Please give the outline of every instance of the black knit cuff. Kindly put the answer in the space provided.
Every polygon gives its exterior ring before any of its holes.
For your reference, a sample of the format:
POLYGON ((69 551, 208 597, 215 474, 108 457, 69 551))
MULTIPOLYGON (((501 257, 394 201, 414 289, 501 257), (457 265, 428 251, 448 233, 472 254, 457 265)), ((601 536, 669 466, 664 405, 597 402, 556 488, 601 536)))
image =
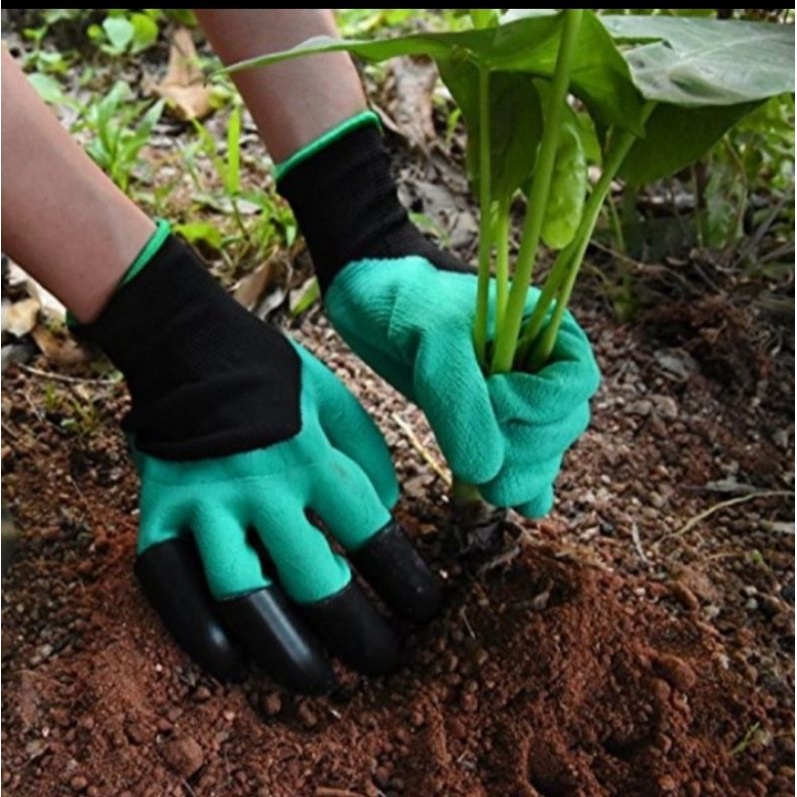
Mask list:
POLYGON ((182 460, 224 456, 291 438, 300 430, 300 360, 292 346, 283 335, 245 311, 217 284, 190 248, 171 236, 136 278, 118 290, 95 323, 81 326, 75 332, 100 346, 125 376, 134 404, 122 426, 135 435, 136 446, 147 453, 167 459, 182 460))
POLYGON ((351 262, 367 258, 398 258, 410 255, 424 256, 440 268, 459 271, 464 269, 459 261, 432 245, 409 220, 406 209, 399 203, 395 183, 390 173, 389 158, 377 126, 367 125, 352 131, 292 168, 279 182, 279 191, 290 203, 309 248, 321 289, 325 292, 338 272, 351 262))

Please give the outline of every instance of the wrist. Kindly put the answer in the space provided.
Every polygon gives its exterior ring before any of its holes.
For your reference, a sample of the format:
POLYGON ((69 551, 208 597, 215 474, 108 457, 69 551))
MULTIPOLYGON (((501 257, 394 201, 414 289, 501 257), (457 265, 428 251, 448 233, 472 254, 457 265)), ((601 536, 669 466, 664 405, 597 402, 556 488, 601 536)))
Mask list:
POLYGON ((321 289, 325 293, 338 274, 353 263, 366 260, 393 261, 413 255, 423 257, 439 268, 462 271, 462 263, 433 246, 410 221, 406 210, 399 201, 395 182, 391 174, 389 158, 377 123, 361 114, 297 153, 278 169, 278 189, 291 205, 311 254, 321 289))
POLYGON ((300 425, 296 392, 299 379, 299 360, 286 338, 245 311, 215 281, 191 249, 172 236, 165 237, 152 257, 146 262, 116 291, 96 321, 75 330, 104 350, 125 377, 134 406, 122 425, 135 435, 137 448, 165 459, 195 459, 223 456, 268 444, 295 435, 300 425))

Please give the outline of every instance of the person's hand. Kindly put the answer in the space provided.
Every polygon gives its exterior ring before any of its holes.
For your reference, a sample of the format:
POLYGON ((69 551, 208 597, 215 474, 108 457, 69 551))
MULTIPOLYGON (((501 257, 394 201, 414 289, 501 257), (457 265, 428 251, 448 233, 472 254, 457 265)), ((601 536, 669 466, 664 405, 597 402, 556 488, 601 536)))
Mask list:
MULTIPOLYGON (((567 312, 549 363, 536 374, 516 372, 486 377, 477 363, 472 341, 476 296, 476 277, 466 266, 422 237, 398 202, 378 130, 367 124, 293 166, 280 180, 280 190, 290 200, 311 250, 330 319, 345 340, 365 362, 424 410, 455 477, 478 486, 483 496, 497 506, 512 506, 528 517, 544 516, 552 507, 554 481, 566 451, 589 425, 589 399, 599 387, 599 373, 589 342, 571 314, 567 312)), ((532 289, 525 311, 530 314, 539 294, 532 289)))
POLYGON ((177 640, 197 661, 220 679, 238 679, 246 653, 277 679, 300 691, 315 693, 334 689, 335 681, 326 650, 364 673, 384 673, 397 663, 397 643, 392 630, 355 581, 346 559, 332 550, 319 526, 344 548, 360 573, 393 609, 421 622, 430 619, 440 606, 440 586, 390 514, 399 493, 389 452, 376 426, 340 381, 309 353, 246 312, 218 286, 188 248, 170 237, 140 274, 118 291, 97 321, 81 330, 107 352, 126 377, 134 406, 123 424, 131 438, 142 487, 136 572, 145 591, 177 640))

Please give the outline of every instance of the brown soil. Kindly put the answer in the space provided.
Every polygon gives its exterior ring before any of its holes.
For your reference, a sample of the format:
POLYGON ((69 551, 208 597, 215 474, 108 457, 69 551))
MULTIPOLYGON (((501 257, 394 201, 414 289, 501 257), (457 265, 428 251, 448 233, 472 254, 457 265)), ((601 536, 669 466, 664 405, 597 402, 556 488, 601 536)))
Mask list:
POLYGON ((775 495, 738 503, 684 529, 698 513, 739 493, 735 483, 771 490, 790 489, 793 457, 793 351, 774 359, 765 373, 750 366, 737 392, 718 380, 706 346, 687 351, 677 336, 661 337, 654 326, 636 330, 609 322, 597 308, 581 312, 604 366, 605 384, 596 400, 593 426, 566 461, 554 514, 544 522, 518 524, 518 547, 480 570, 462 568, 444 543, 445 487, 397 426, 396 413, 436 453, 421 416, 350 356, 322 321, 306 321, 297 334, 345 377, 379 419, 396 456, 404 490, 400 517, 450 585, 447 609, 427 630, 407 637, 407 664, 391 678, 367 682, 346 673, 347 695, 336 700, 298 698, 285 694, 262 674, 229 689, 206 678, 174 647, 137 591, 131 574, 136 522, 135 480, 115 424, 126 402, 120 384, 56 381, 15 369, 7 374, 3 402, 4 495, 20 530, 17 558, 3 589, 3 787, 8 796, 310 795, 332 797, 427 794, 550 797, 617 795, 784 795, 793 793, 793 530, 790 498, 775 495))

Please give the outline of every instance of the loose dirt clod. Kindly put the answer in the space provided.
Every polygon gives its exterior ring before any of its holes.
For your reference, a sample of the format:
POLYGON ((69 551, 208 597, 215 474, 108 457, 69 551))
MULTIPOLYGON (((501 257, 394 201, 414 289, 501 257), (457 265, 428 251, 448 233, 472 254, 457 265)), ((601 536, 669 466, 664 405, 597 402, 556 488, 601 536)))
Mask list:
POLYGON ((192 736, 185 736, 166 742, 162 747, 162 754, 164 758, 177 774, 184 778, 189 778, 201 768, 204 762, 204 754, 198 742, 192 736))

